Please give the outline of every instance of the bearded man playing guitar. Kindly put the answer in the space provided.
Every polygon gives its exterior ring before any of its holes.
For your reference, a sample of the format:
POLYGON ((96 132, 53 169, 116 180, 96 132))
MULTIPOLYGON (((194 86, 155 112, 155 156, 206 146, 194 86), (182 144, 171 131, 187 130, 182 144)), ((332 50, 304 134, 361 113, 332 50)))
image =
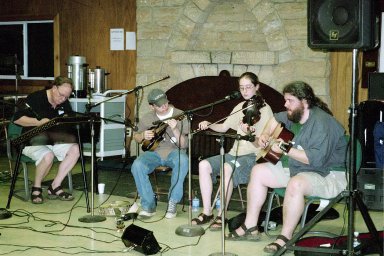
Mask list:
POLYGON ((188 145, 188 141, 186 135, 189 130, 188 123, 185 119, 181 121, 177 120, 182 118, 182 111, 169 104, 166 94, 161 89, 154 89, 148 93, 148 102, 152 111, 144 115, 138 124, 138 131, 134 133, 134 137, 135 141, 142 144, 143 153, 133 162, 131 169, 139 195, 140 194, 142 211, 139 212, 139 216, 148 218, 156 214, 156 199, 148 175, 154 171, 157 166, 166 166, 172 168, 172 172, 171 183, 168 198, 169 199, 167 211, 165 217, 170 219, 176 217, 177 211, 177 203, 182 199, 184 179, 188 172, 188 157, 185 151, 188 145), (157 122, 160 124, 154 128, 153 122, 157 122), (164 122, 159 122, 164 119, 164 122))
POLYGON ((313 89, 306 83, 299 81, 286 85, 283 90, 286 111, 275 114, 273 118, 269 120, 257 143, 262 147, 267 148, 272 140, 271 151, 286 155, 275 164, 270 162, 257 164, 252 168, 251 175, 247 190, 247 212, 245 221, 243 225, 229 234, 226 239, 233 240, 260 240, 260 234, 257 227, 259 215, 267 196, 268 188, 275 188, 286 187, 283 209, 283 224, 281 233, 274 242, 265 247, 264 251, 268 253, 275 253, 291 238, 303 212, 305 196, 319 196, 323 198, 331 198, 336 196, 346 188, 347 184, 345 173, 331 171, 331 167, 345 165, 347 142, 344 135, 345 131, 341 124, 333 117, 326 104, 314 95, 313 89), (293 146, 282 146, 281 139, 270 138, 280 123, 295 134, 292 142, 293 146))

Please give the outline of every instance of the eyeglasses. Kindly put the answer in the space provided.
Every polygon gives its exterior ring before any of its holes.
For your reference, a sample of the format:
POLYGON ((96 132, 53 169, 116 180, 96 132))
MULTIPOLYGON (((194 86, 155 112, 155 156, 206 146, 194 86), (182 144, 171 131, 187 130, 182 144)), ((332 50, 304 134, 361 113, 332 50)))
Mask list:
POLYGON ((65 98, 63 99, 68 99, 69 97, 70 96, 65 96, 67 95, 61 93, 58 87, 59 86, 55 86, 58 93, 60 97, 65 98))
POLYGON ((248 85, 242 86, 239 87, 239 90, 242 91, 246 91, 247 89, 247 91, 252 89, 256 86, 249 84, 248 85))

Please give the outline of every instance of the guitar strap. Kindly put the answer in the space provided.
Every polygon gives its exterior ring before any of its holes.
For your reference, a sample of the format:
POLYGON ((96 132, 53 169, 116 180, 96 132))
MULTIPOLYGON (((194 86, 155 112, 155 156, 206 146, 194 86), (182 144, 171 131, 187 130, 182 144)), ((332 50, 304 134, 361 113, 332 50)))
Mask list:
MULTIPOLYGON (((299 134, 301 130, 302 126, 302 124, 298 123, 293 123, 290 128, 290 130, 294 135, 294 137, 297 137, 299 134)), ((288 168, 288 160, 289 160, 288 156, 284 155, 281 158, 282 165, 284 168, 288 168)))

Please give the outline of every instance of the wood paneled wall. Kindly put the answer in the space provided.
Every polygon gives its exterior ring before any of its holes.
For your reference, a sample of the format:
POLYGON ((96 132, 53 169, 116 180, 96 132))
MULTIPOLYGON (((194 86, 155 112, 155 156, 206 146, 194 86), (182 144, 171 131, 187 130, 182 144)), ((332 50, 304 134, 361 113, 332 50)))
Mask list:
MULTIPOLYGON (((136 51, 110 51, 110 28, 122 28, 126 31, 136 31, 136 0, 130 0, 29 0, 11 0, 9 1, 1 0, 0 17, 2 21, 12 20, 49 18, 53 19, 59 17, 59 50, 55 57, 57 62, 55 70, 55 75, 67 75, 67 70, 66 63, 69 56, 76 55, 85 56, 90 69, 99 66, 105 69, 110 73, 107 77, 108 83, 108 89, 133 89, 136 85, 136 51)), ((27 81, 20 81, 20 92, 28 93, 48 84, 47 81, 27 81)), ((14 87, 14 81, 9 80, 0 82, 3 90, 13 91, 14 87)), ((128 106, 127 110, 133 112, 134 98, 130 95, 128 98, 128 106)))
MULTIPOLYGON (((336 119, 340 121, 349 133, 349 110, 351 106, 352 94, 352 76, 353 70, 352 57, 352 51, 348 51, 344 52, 340 51, 331 53, 331 64, 330 87, 331 109, 336 119)), ((366 88, 361 88, 361 75, 362 55, 359 51, 358 79, 358 84, 356 87, 357 103, 367 100, 368 96, 368 92, 366 88)))

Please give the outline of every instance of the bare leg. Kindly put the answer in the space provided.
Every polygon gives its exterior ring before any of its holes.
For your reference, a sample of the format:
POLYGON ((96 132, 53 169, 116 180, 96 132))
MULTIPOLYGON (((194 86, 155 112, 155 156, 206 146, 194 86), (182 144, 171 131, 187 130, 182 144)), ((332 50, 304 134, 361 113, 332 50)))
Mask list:
POLYGON ((40 162, 36 167, 35 177, 34 184, 35 187, 41 187, 42 180, 44 179, 49 172, 52 166, 53 162, 54 156, 52 152, 45 154, 41 161, 40 162))
MULTIPOLYGON (((268 164, 256 164, 252 169, 247 189, 247 211, 246 218, 244 223, 247 229, 253 228, 257 225, 260 213, 263 205, 266 199, 268 191, 268 187, 281 187, 281 185, 272 172, 268 166, 268 164)), ((240 236, 244 235, 244 231, 241 227, 234 231, 240 236)), ((257 234, 258 231, 254 231, 253 234, 257 234)))
MULTIPOLYGON (((51 151, 50 153, 45 154, 41 161, 40 162, 36 167, 35 172, 35 177, 34 184, 33 186, 37 188, 41 188, 43 179, 44 179, 49 172, 51 168, 53 163, 54 155, 51 151)), ((37 197, 37 198, 32 199, 35 203, 42 202, 42 199, 37 197)), ((32 195, 37 195, 42 194, 38 191, 34 191, 33 190, 32 195)))
MULTIPOLYGON (((224 191, 226 198, 226 210, 227 210, 233 191, 233 181, 231 178, 231 177, 233 170, 231 166, 229 164, 225 163, 224 166, 224 179, 225 177, 224 184, 224 191)), ((221 226, 222 220, 217 218, 214 223, 210 226, 211 230, 214 229, 221 228, 221 226)), ((218 213, 218 217, 221 217, 223 208, 221 207, 219 212, 218 213)))
MULTIPOLYGON (((231 177, 233 170, 231 166, 229 164, 225 163, 224 166, 224 179, 225 177, 224 183, 225 181, 224 190, 226 198, 226 210, 227 210, 233 191, 233 179, 231 179, 231 177)), ((220 213, 219 211, 218 216, 221 216, 221 212, 220 213)))
MULTIPOLYGON (((73 144, 70 148, 67 153, 66 157, 64 159, 60 164, 58 170, 58 172, 51 185, 53 189, 58 188, 56 187, 61 186, 61 184, 64 179, 76 164, 80 155, 79 152, 79 148, 77 144, 73 144)), ((60 191, 57 191, 57 194, 61 194, 62 190, 58 190, 60 191)))
MULTIPOLYGON (((304 196, 309 194, 311 190, 311 186, 303 176, 293 176, 290 180, 287 186, 285 195, 284 199, 283 212, 283 225, 282 229, 281 234, 285 236, 286 238, 291 239, 294 231, 298 223, 303 212, 305 200, 304 196)), ((283 245, 286 243, 280 239, 274 241, 278 244, 283 245)), ((267 247, 271 248, 276 247, 275 245, 268 245, 267 247)))
MULTIPOLYGON (((212 170, 211 166, 208 161, 204 160, 202 160, 199 164, 199 182, 202 199, 203 207, 203 214, 207 215, 208 216, 212 215, 211 208, 211 198, 213 187, 211 175, 212 174, 212 170)), ((192 224, 195 225, 197 224, 196 221, 192 221, 192 224)), ((198 218, 202 221, 202 216, 198 218)))

